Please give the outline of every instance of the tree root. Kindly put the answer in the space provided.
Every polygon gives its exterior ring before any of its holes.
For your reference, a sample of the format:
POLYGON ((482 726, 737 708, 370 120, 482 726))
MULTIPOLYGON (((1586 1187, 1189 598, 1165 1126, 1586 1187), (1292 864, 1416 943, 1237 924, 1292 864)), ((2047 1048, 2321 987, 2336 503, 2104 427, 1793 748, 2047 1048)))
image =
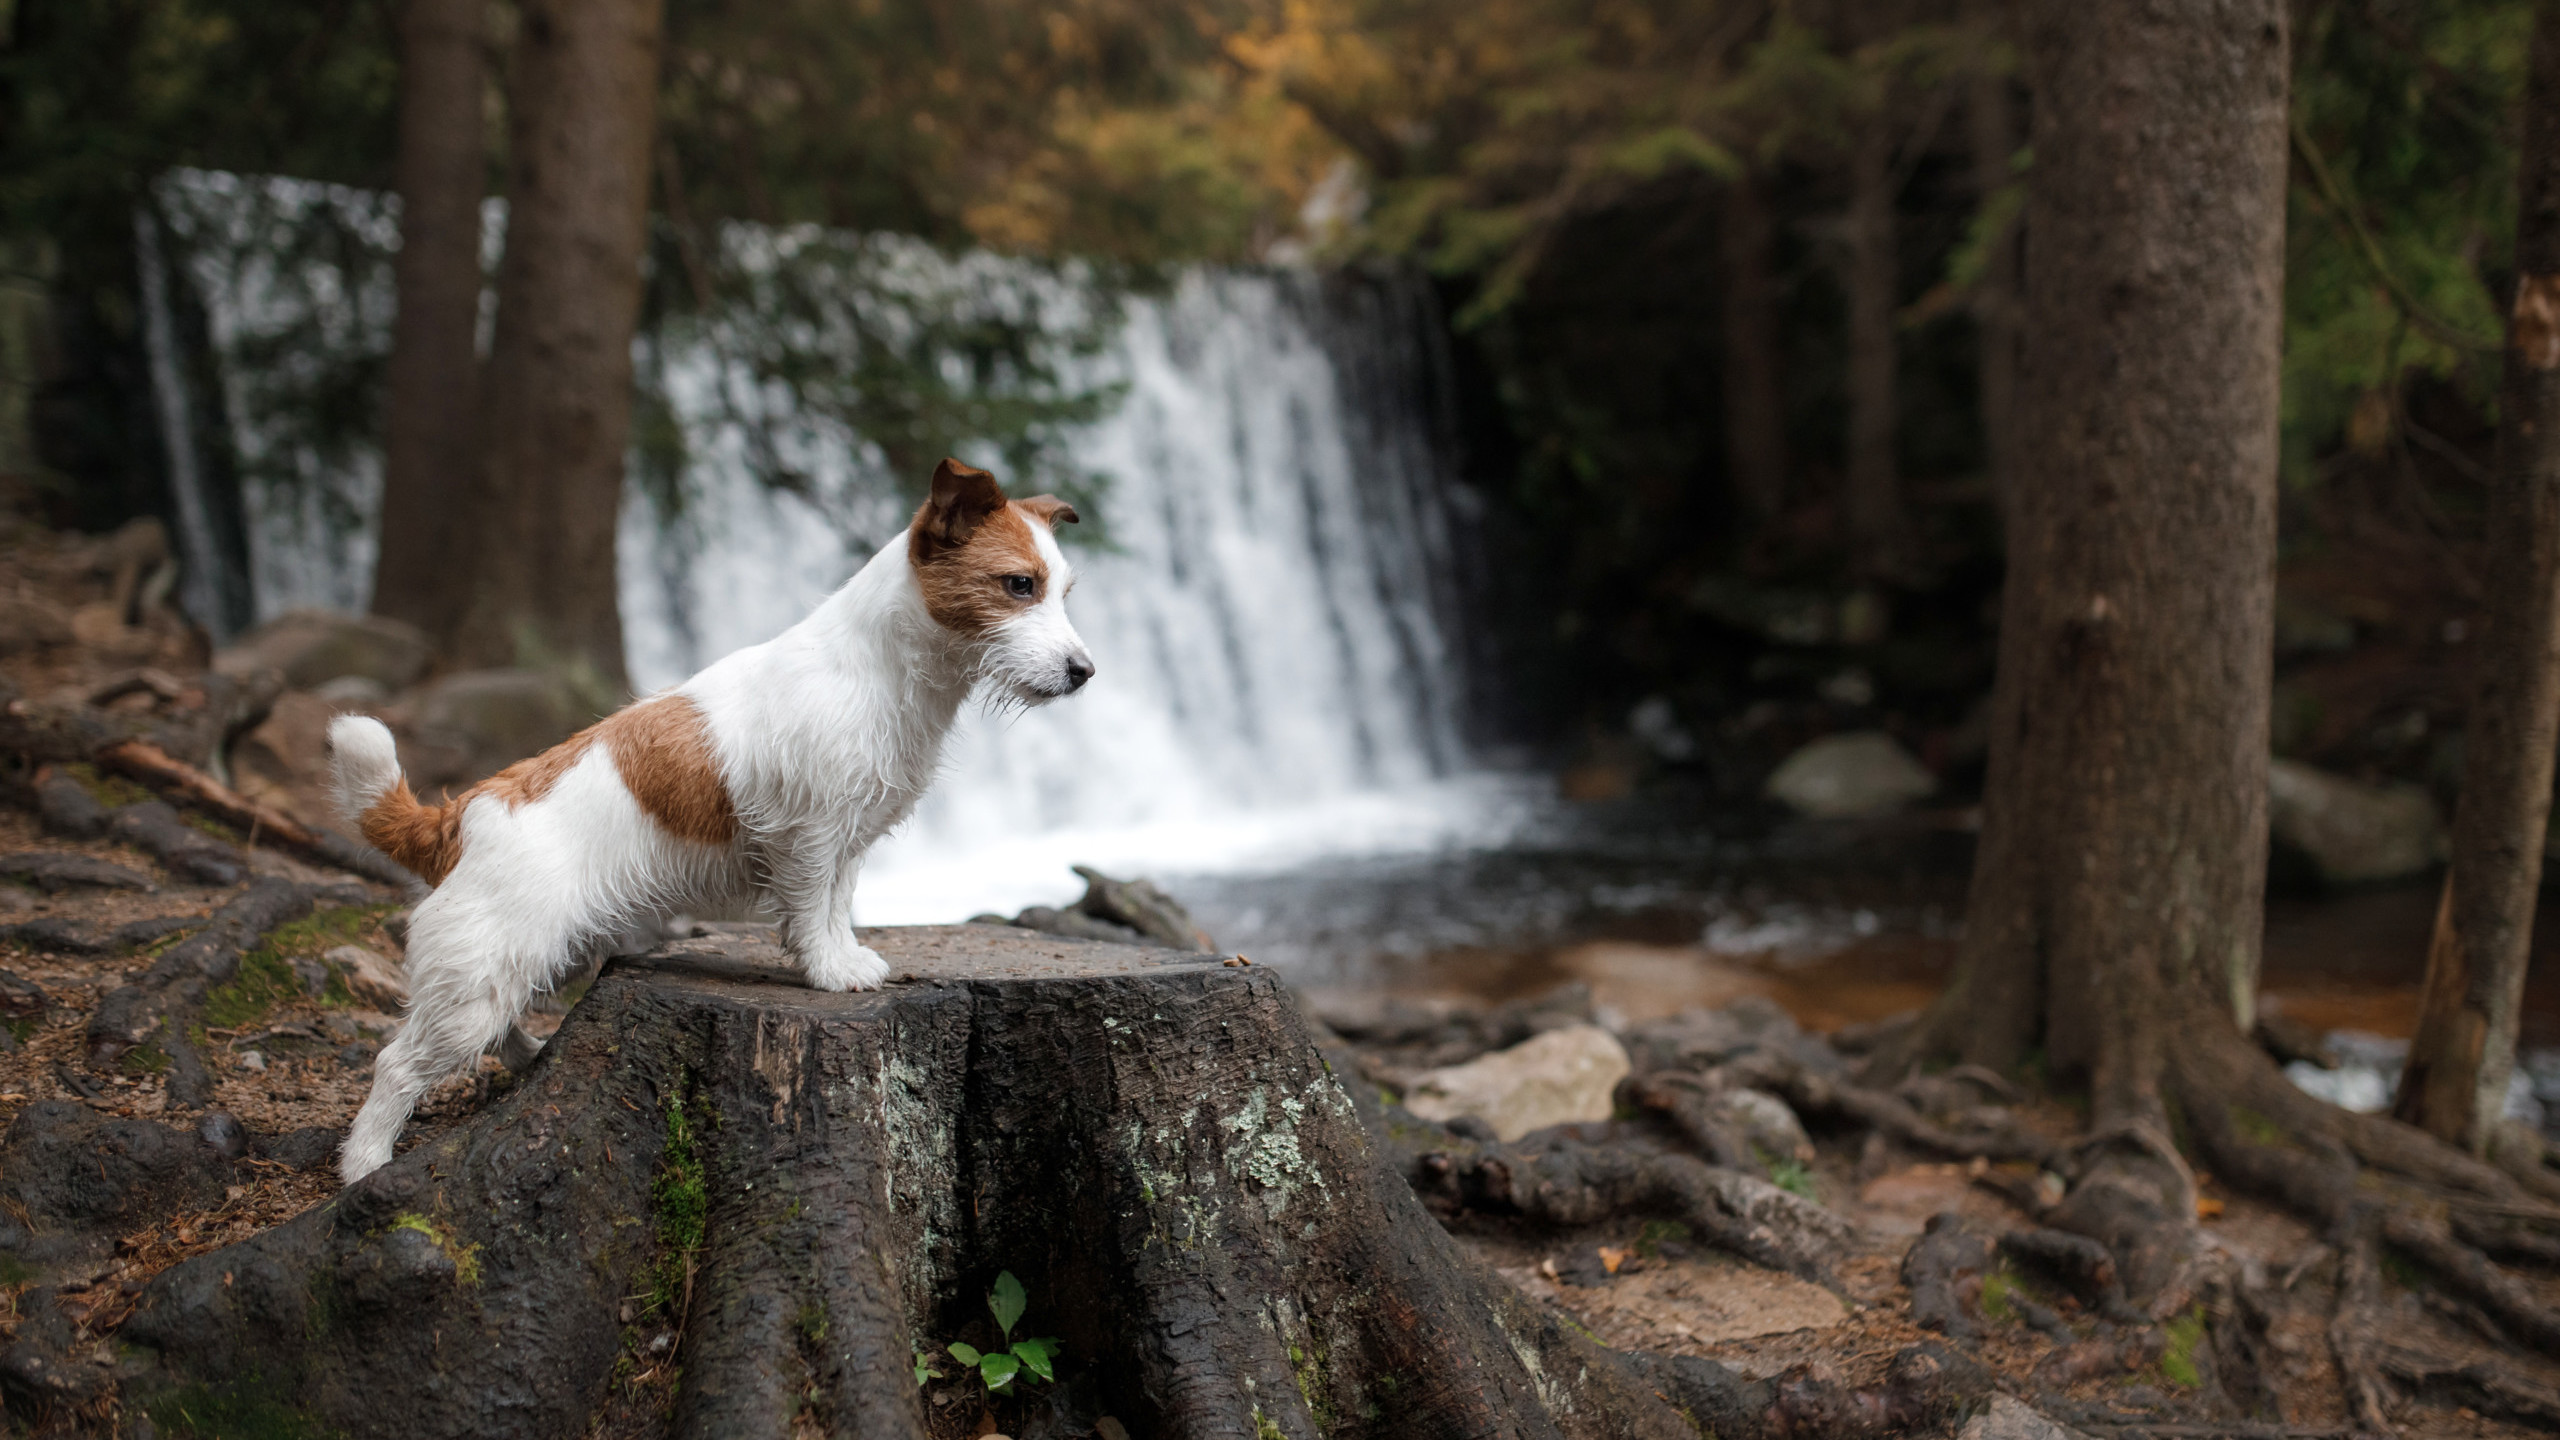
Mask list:
POLYGON ((1834 1213, 1747 1172, 1710 1166, 1690 1156, 1644 1152, 1630 1145, 1589 1145, 1556 1137, 1533 1138, 1515 1146, 1479 1147, 1451 1134, 1452 1146, 1416 1155, 1410 1171, 1416 1190, 1449 1206, 1512 1213, 1546 1224, 1578 1227, 1625 1215, 1655 1215, 1684 1222, 1698 1240, 1838 1292, 1831 1261, 1849 1237, 1848 1224, 1834 1213))
POLYGON ((1980 1405, 1991 1393, 1994 1378, 1977 1362, 1935 1344, 1906 1347, 1892 1358, 1884 1384, 1871 1388, 1852 1388, 1820 1365, 1799 1365, 1765 1380, 1749 1380, 1714 1362, 1689 1356, 1629 1355, 1630 1364, 1676 1407, 1698 1432, 1725 1440, 1851 1440, 1925 1433, 1980 1405))

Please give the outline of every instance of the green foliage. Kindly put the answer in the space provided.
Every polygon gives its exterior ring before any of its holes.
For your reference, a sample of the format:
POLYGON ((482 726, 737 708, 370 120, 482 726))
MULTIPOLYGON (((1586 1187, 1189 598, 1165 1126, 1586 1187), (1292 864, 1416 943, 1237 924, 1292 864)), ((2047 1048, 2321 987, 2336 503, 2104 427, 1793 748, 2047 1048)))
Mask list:
POLYGON ((1692 1232, 1685 1224, 1677 1221, 1655 1219, 1645 1221, 1633 1246, 1637 1254, 1649 1259, 1657 1257, 1663 1243, 1687 1243, 1692 1232))
POLYGON ((80 762, 63 767, 64 772, 78 783, 101 805, 110 809, 143 802, 155 798, 149 790, 128 778, 101 772, 88 763, 80 762))
POLYGON ((129 1049, 119 1062, 118 1070, 131 1075, 163 1074, 171 1067, 171 1058, 155 1037, 129 1049))
MULTIPOLYGON (((988 1394, 1008 1392, 1015 1379, 1026 1371, 1039 1382, 1053 1381, 1058 1342, 1055 1337, 1013 1339, 1011 1332, 1027 1308, 1027 1293, 1011 1271, 1001 1272, 988 1298, 988 1307, 997 1324, 1005 1348, 985 1353, 965 1342, 951 1341, 944 1349, 961 1364, 977 1373, 988 1394)), ((941 1373, 930 1369, 922 1352, 917 1353, 915 1372, 918 1386, 941 1373)))
POLYGON ((1984 1274, 1978 1305, 1985 1319, 2004 1323, 2016 1317, 2016 1311, 2009 1299, 2010 1294, 2019 1287, 2013 1275, 2005 1267, 1984 1274))
POLYGON ((1809 1200, 1819 1200, 1812 1172, 1805 1164, 1790 1157, 1768 1160, 1766 1168, 1769 1180, 1780 1188, 1809 1200))
POLYGON ((669 1094, 666 1107, 665 1141, 651 1193, 661 1254, 651 1273, 650 1307, 672 1313, 683 1297, 688 1272, 706 1236, 709 1199, 705 1166, 698 1152, 696 1131, 681 1094, 669 1094))
POLYGON ((239 1031, 260 1023, 278 1007, 305 997, 300 980, 272 947, 264 947, 244 954, 232 978, 208 991, 202 1013, 208 1027, 239 1031))
POLYGON ((1082 269, 1027 272, 941 252, 913 239, 798 227, 779 232, 730 226, 714 236, 672 231, 661 246, 675 249, 651 289, 635 431, 636 481, 668 520, 687 514, 687 444, 668 389, 665 360, 699 345, 728 373, 716 394, 717 419, 746 440, 741 453, 758 481, 835 511, 859 549, 884 540, 904 524, 943 455, 977 456, 1016 494, 1052 491, 1078 504, 1087 519, 1068 538, 1089 545, 1100 540, 1102 477, 1072 468, 1065 440, 1072 429, 1108 413, 1122 394, 1119 385, 1080 380, 1077 369, 1113 333, 1118 313, 1082 269), (884 507, 872 485, 845 486, 794 468, 814 437, 840 438, 895 490, 884 507))
POLYGON ((410 1231, 423 1235, 455 1265, 457 1282, 465 1286, 476 1286, 481 1279, 480 1244, 463 1242, 425 1215, 413 1212, 404 1212, 395 1217, 388 1229, 410 1231))
MULTIPOLYGON (((260 947, 244 954, 232 978, 208 992, 202 1014, 205 1024, 214 1028, 238 1030, 260 1023, 280 1006, 308 998, 301 981, 286 960, 314 956, 340 945, 353 943, 394 906, 332 907, 273 930, 260 947)), ((323 1004, 345 1005, 353 999, 340 978, 334 975, 320 998, 323 1004)))
POLYGON ((2319 458, 2345 444, 2379 450, 2411 423, 2398 402, 2404 386, 2421 377, 2449 386, 2486 414, 2494 405, 2503 324, 2497 303, 2511 262, 2516 180, 2515 138, 2532 6, 2518 0, 2335 0, 2308 9, 2297 32, 2287 264, 2283 455, 2288 481, 2307 483, 2319 458))
POLYGON ((2163 1328, 2168 1343, 2160 1362, 2160 1371, 2169 1381, 2185 1389, 2196 1389, 2202 1382, 2196 1359, 2197 1351, 2208 1333, 2203 1307, 2198 1305, 2171 1319, 2163 1328))

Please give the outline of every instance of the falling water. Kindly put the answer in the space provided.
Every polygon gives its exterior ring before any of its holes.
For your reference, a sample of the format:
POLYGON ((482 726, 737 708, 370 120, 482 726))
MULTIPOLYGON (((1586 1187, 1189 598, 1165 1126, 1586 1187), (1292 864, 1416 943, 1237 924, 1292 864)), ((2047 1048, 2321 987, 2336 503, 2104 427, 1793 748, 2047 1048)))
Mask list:
MULTIPOLYGON (((1190 270, 1162 293, 1115 296, 1052 270, 890 241, 872 245, 905 280, 1074 324, 1108 320, 1100 345, 1059 348, 1064 383, 1118 400, 1056 438, 1070 472, 1093 477, 1093 523, 1068 533, 1080 580, 1069 607, 1099 665, 1098 680, 1072 700, 1010 719, 970 714, 950 748, 944 778, 910 827, 875 854, 859 900, 866 923, 939 919, 1073 895, 1070 861, 1164 873, 1287 865, 1307 858, 1497 838, 1520 814, 1507 787, 1468 768, 1457 622, 1461 503, 1440 440, 1428 294, 1405 281, 1297 272, 1190 270)), ((903 524, 916 477, 889 476, 879 447, 758 378, 713 324, 641 340, 643 379, 682 436, 675 484, 633 488, 621 523, 620 570, 628 662, 636 687, 657 688, 797 620, 903 524)), ((379 232, 384 211, 315 187, 183 174, 171 183, 194 234, 228 238, 227 248, 198 246, 193 273, 215 319, 249 498, 260 615, 311 602, 346 607, 369 586, 378 458, 286 422, 296 386, 238 373, 262 336, 307 335, 379 354, 388 345, 387 268, 315 282, 306 246, 290 264, 242 243, 244 194, 299 219, 328 206, 379 232), (360 534, 322 539, 316 520, 358 513, 360 534)))

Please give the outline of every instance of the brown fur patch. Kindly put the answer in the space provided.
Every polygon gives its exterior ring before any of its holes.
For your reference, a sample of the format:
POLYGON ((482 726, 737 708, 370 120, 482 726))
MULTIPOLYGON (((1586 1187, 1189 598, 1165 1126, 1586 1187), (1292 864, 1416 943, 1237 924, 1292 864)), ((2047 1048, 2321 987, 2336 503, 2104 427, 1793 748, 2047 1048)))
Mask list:
MULTIPOLYGON (((1045 597, 1049 573, 1022 505, 1009 503, 976 522, 959 544, 911 545, 911 557, 928 611, 939 624, 965 635, 981 635, 1045 597), (1006 576, 1028 575, 1034 584, 1030 597, 1016 597, 1007 589, 1006 576)), ((920 511, 918 525, 927 517, 920 511)))
POLYGON ((461 857, 461 821, 471 801, 484 796, 504 802, 511 811, 544 798, 595 743, 604 742, 620 776, 645 814, 676 839, 723 846, 736 838, 736 814, 711 752, 708 731, 697 707, 685 696, 673 696, 628 707, 540 754, 520 761, 436 807, 421 804, 404 778, 362 814, 363 838, 433 886, 441 884, 461 857))
POLYGON ((673 837, 700 844, 727 845, 737 836, 737 814, 717 767, 706 724, 696 704, 685 696, 672 696, 624 709, 599 727, 619 773, 644 812, 673 837))
POLYGON ((362 838, 432 886, 440 885, 459 859, 461 842, 459 830, 465 796, 443 806, 420 805, 405 777, 376 800, 361 816, 362 838))

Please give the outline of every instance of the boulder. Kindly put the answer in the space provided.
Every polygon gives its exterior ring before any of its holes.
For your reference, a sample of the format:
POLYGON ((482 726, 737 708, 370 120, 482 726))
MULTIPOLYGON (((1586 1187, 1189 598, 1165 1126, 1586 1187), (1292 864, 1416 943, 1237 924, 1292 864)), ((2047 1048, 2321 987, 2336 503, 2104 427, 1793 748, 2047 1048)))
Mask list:
POLYGON ((1760 1090, 1737 1088, 1716 1092, 1703 1103, 1710 1117, 1724 1124, 1771 1160, 1812 1161, 1816 1152, 1800 1119, 1783 1100, 1760 1090))
POLYGON ((407 705, 408 730, 401 756, 415 783, 467 784, 556 745, 596 718, 561 677, 533 670, 504 669, 461 672, 443 676, 420 689, 407 705))
POLYGON ((1406 1107, 1423 1118, 1445 1122, 1470 1115, 1487 1123, 1504 1143, 1553 1125, 1610 1119, 1615 1087, 1630 1071, 1628 1057, 1614 1036, 1596 1025, 1581 1024, 1548 1031, 1510 1048, 1419 1075, 1405 1097, 1406 1107))
POLYGON ((1818 818, 1848 818, 1888 813, 1936 792, 1936 778, 1890 736, 1878 730, 1831 735, 1809 743, 1790 755, 1769 777, 1764 792, 1803 815, 1818 818))
POLYGON ((2432 799, 2422 787, 2404 784, 2372 785, 2329 773, 2295 761, 2276 758, 2270 765, 2270 828, 2274 844, 2300 858, 2323 883, 2331 885, 2369 884, 2407 878, 2429 871, 2445 857, 2445 831, 2432 799))
POLYGON ((236 789, 251 799, 276 806, 307 824, 332 827, 338 823, 328 793, 327 729, 343 708, 315 694, 297 691, 278 696, 265 719, 234 742, 229 756, 236 789))
POLYGON ((343 945, 328 950, 322 958, 341 972, 350 991, 362 1003, 387 1014, 397 1014, 408 1001, 408 989, 404 974, 396 964, 371 949, 355 945, 343 945))
POLYGON ((1959 1440, 2089 1440, 2084 1433, 2060 1424, 2009 1395, 1994 1392, 1988 1406, 1970 1419, 1959 1433, 1959 1440))
POLYGON ((360 676, 394 692, 415 682, 424 673, 430 658, 430 642, 415 627, 383 617, 342 615, 320 610, 295 610, 257 627, 217 653, 212 664, 218 672, 240 678, 271 669, 281 674, 288 690, 310 690, 342 677, 360 676))

